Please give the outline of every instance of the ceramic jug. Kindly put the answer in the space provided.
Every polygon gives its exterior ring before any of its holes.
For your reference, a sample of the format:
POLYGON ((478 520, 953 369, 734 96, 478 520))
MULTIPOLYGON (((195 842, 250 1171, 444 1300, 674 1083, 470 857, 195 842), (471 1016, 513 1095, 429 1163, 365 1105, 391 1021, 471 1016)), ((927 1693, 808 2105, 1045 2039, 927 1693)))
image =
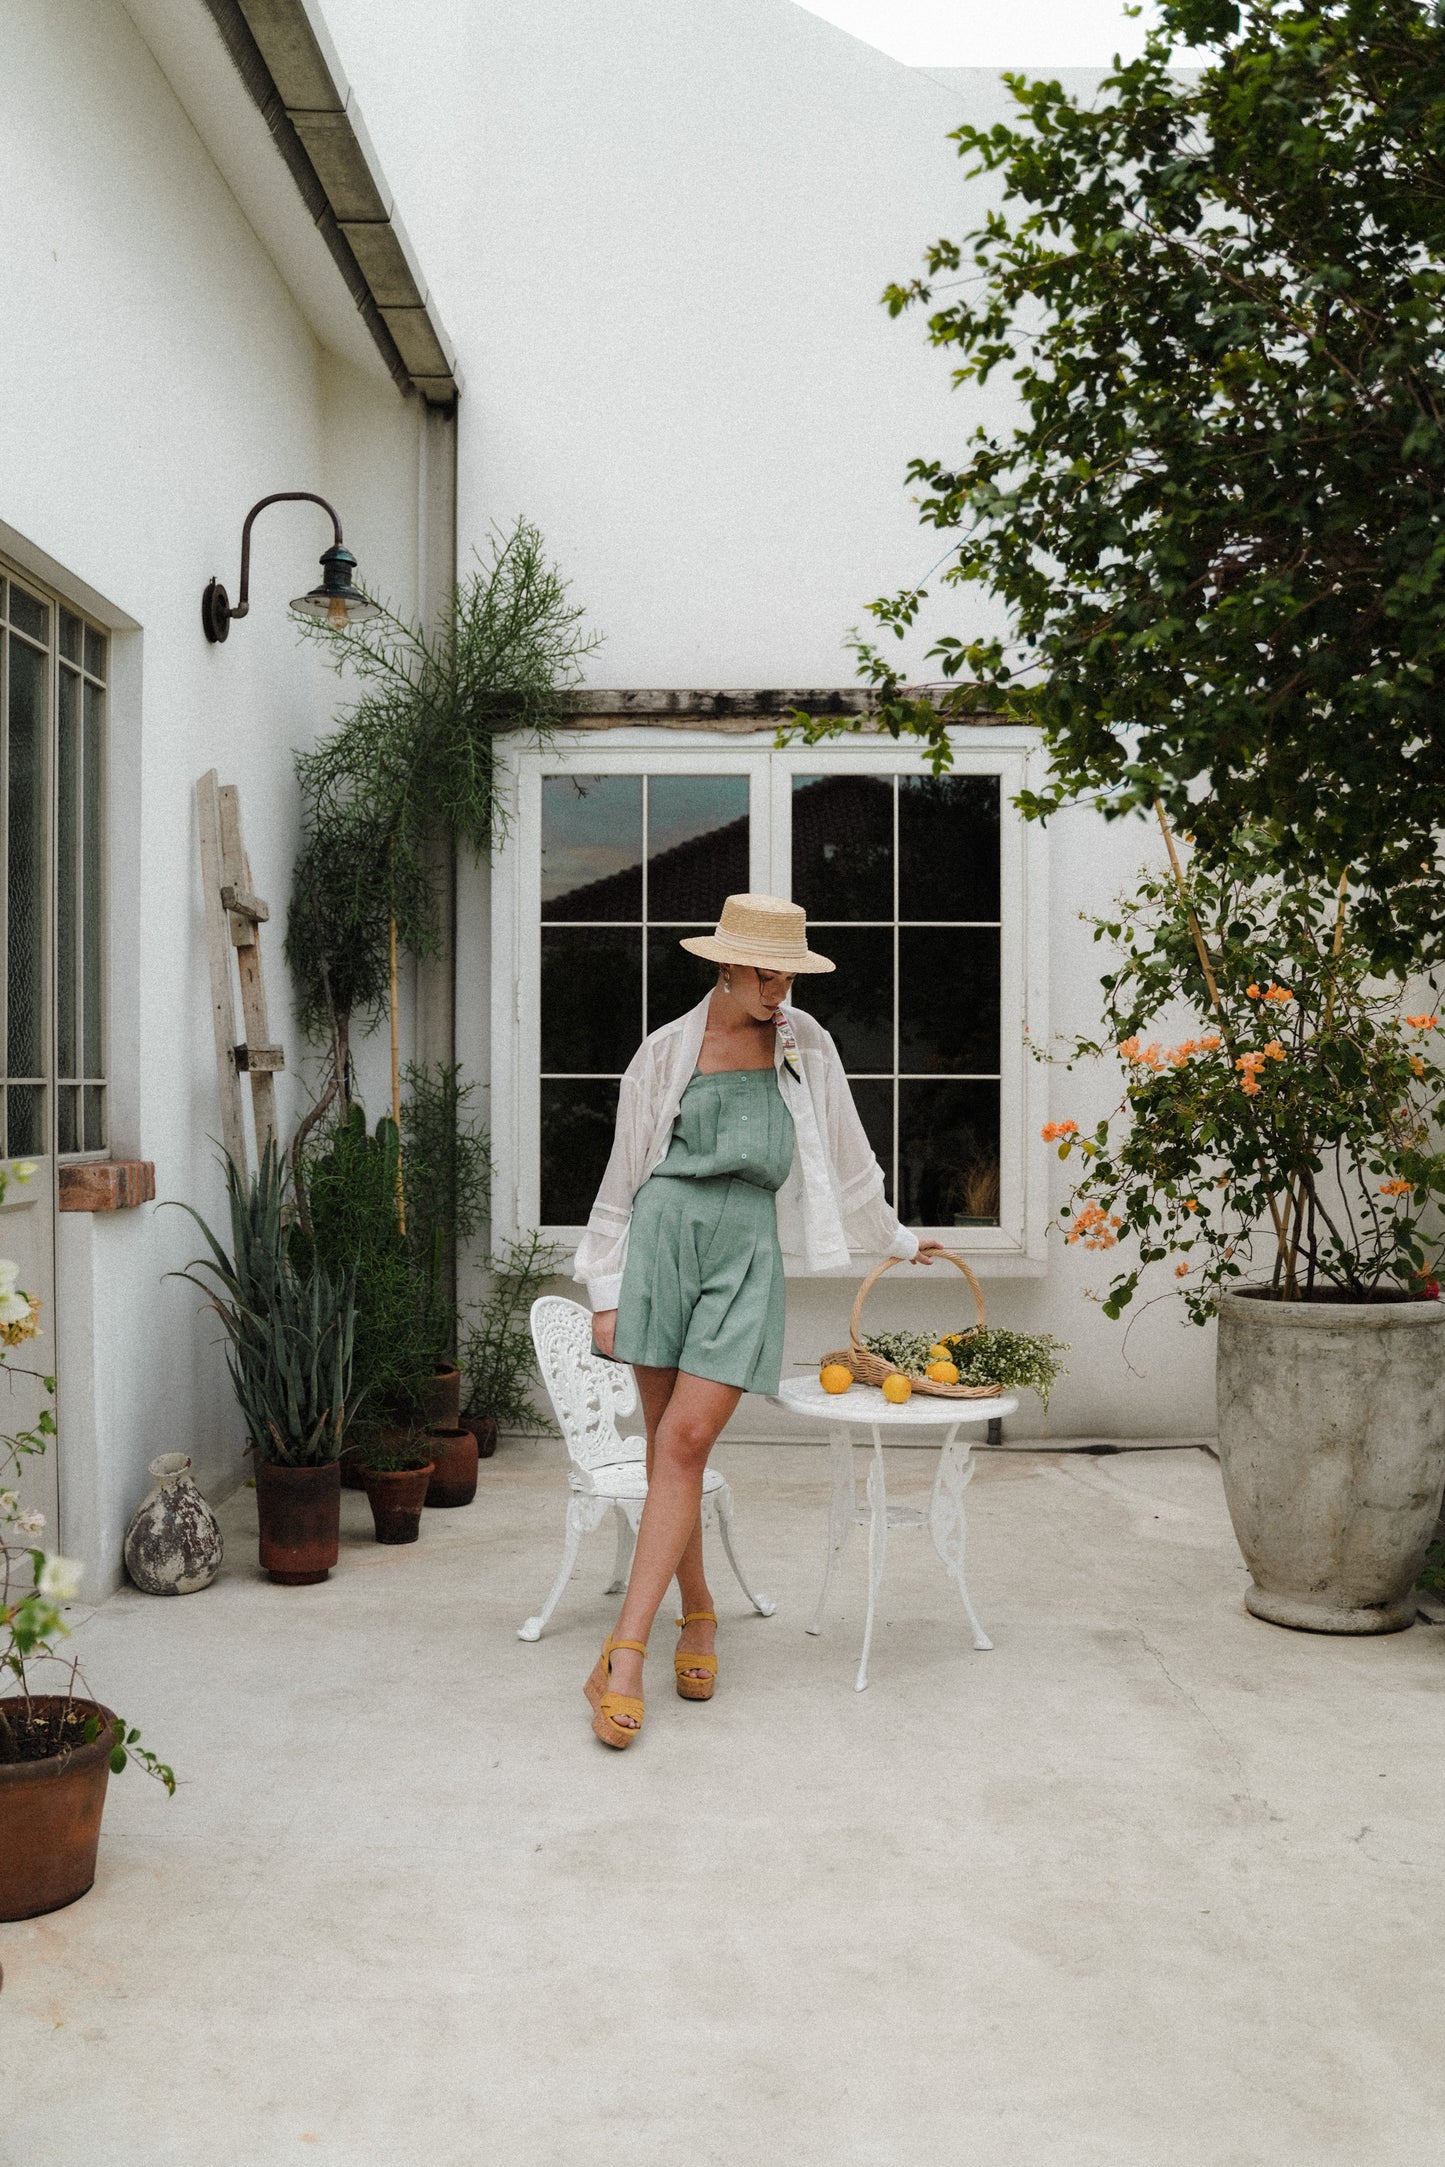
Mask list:
POLYGON ((204 1589, 214 1580, 223 1558, 223 1539, 217 1519, 192 1480, 190 1457, 177 1453, 160 1456, 147 1467, 154 1484, 132 1518, 125 1537, 124 1556, 129 1577, 142 1591, 158 1595, 186 1594, 204 1589))

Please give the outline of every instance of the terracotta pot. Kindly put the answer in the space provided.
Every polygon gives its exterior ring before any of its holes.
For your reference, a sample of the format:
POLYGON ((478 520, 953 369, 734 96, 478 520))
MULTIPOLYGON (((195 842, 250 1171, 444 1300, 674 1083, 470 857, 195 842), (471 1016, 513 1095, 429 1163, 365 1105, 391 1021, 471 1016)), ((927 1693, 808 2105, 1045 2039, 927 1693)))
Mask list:
MULTIPOLYGON (((0 1764, 0 1920, 14 1921, 53 1911, 77 1900, 92 1886, 116 1722, 114 1714, 96 1702, 76 1700, 74 1707, 101 1720, 102 1730, 94 1742, 42 1760, 0 1764)), ((48 1711, 63 1705, 66 1696, 35 1695, 31 1703, 48 1711)), ((17 1695, 4 1701, 7 1716, 24 1704, 17 1695)))
POLYGON ((427 1429, 448 1430, 457 1427, 460 1405, 461 1371, 456 1364, 448 1362, 438 1365, 430 1385, 423 1396, 423 1413, 427 1429))
POLYGON ((433 1470, 429 1461, 423 1468, 401 1470, 364 1469, 364 1483, 373 1514, 376 1540, 381 1543, 400 1544, 415 1542, 418 1538, 422 1510, 433 1470))
POLYGON ((478 1484, 478 1441, 470 1428, 433 1426, 427 1432, 427 1447, 433 1458, 433 1472, 424 1503, 430 1507, 463 1507, 473 1502, 478 1484))
POLYGON ((325 1580, 339 1556, 340 1470, 337 1462, 295 1467, 260 1460, 255 1471, 260 1529, 260 1564, 274 1583, 292 1586, 308 1585, 325 1580))
POLYGON ((460 1426, 469 1429, 476 1438, 479 1457, 486 1460, 496 1453, 498 1436, 497 1425, 494 1418, 468 1414, 460 1417, 460 1426))

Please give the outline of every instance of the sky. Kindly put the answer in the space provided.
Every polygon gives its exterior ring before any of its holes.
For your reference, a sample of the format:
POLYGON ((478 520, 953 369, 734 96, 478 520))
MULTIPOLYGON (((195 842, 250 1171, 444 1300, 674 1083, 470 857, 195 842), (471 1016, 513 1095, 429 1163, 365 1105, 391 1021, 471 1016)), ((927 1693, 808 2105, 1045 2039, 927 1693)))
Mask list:
POLYGON ((1126 15, 1124 0, 798 0, 806 9, 910 66, 1040 67, 1107 66, 1116 52, 1129 56, 1142 48, 1144 20, 1126 15))

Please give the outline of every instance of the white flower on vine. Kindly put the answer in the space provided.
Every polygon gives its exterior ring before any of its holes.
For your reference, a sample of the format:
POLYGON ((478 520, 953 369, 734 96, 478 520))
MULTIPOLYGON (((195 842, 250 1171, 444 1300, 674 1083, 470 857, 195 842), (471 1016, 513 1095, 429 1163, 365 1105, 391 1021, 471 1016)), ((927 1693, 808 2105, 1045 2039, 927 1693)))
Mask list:
POLYGON ((19 1511, 19 1503, 18 1494, 12 1490, 2 1490, 0 1494, 0 1512, 12 1518, 19 1511))
POLYGON ((8 1171, 14 1178, 23 1183, 31 1180, 37 1171, 37 1162, 26 1160, 19 1160, 10 1162, 8 1171))
POLYGON ((32 1306, 28 1296, 18 1292, 6 1291, 0 1294, 0 1328, 24 1322, 30 1315, 32 1306))
POLYGON ((10 1295, 15 1291, 19 1276, 19 1265, 8 1259, 0 1259, 0 1296, 10 1295))
POLYGON ((29 1510, 16 1515, 13 1525, 20 1534, 27 1537, 38 1537, 44 1530, 47 1518, 43 1512, 36 1510, 29 1510))
POLYGON ((36 1592, 58 1603, 74 1599, 79 1590, 83 1571, 82 1562, 55 1554, 44 1558, 36 1580, 36 1592))

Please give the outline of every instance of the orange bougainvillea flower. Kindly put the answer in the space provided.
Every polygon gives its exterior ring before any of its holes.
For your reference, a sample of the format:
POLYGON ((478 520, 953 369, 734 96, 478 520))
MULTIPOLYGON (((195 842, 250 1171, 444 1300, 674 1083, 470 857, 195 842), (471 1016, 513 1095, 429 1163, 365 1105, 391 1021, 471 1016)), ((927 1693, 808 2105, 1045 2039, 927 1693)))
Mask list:
POLYGON ((1282 1004, 1290 1002, 1294 997, 1290 989, 1271 981, 1261 998, 1267 1001, 1282 1004))
POLYGON ((1413 1185, 1407 1180, 1399 1178, 1380 1184, 1380 1193, 1392 1196, 1401 1196, 1409 1193, 1413 1185))
POLYGON ((1199 1051, 1210 1051, 1217 1050, 1223 1043, 1222 1037, 1218 1034, 1207 1034, 1198 1041, 1199 1051))
POLYGON ((1404 1017, 1405 1023, 1413 1028, 1424 1030, 1429 1030, 1435 1028, 1438 1020, 1434 1014, 1418 1014, 1404 1017))
POLYGON ((1247 997, 1256 999, 1260 997, 1260 989, 1257 983, 1250 983, 1246 989, 1247 997))
POLYGON ((1106 1249, 1115 1245, 1118 1239, 1115 1231, 1123 1223, 1118 1215, 1107 1215, 1099 1204, 1091 1202, 1081 1207, 1066 1235, 1066 1241, 1071 1244, 1079 1242, 1088 1249, 1106 1249))
POLYGON ((1189 1267, 1186 1261, 1181 1263, 1175 1267, 1175 1277, 1182 1278, 1188 1275, 1189 1267))
POLYGON ((1418 1078, 1426 1074, 1424 1062, 1417 1056, 1411 1056, 1409 1062, 1411 1070, 1418 1078))
POLYGON ((1078 1124, 1071 1119, 1045 1125, 1041 1132, 1042 1141, 1053 1142, 1078 1133, 1078 1124))
POLYGON ((1198 1199, 1191 1197, 1183 1200, 1183 1210, 1193 1213, 1197 1213, 1199 1209, 1198 1199))

